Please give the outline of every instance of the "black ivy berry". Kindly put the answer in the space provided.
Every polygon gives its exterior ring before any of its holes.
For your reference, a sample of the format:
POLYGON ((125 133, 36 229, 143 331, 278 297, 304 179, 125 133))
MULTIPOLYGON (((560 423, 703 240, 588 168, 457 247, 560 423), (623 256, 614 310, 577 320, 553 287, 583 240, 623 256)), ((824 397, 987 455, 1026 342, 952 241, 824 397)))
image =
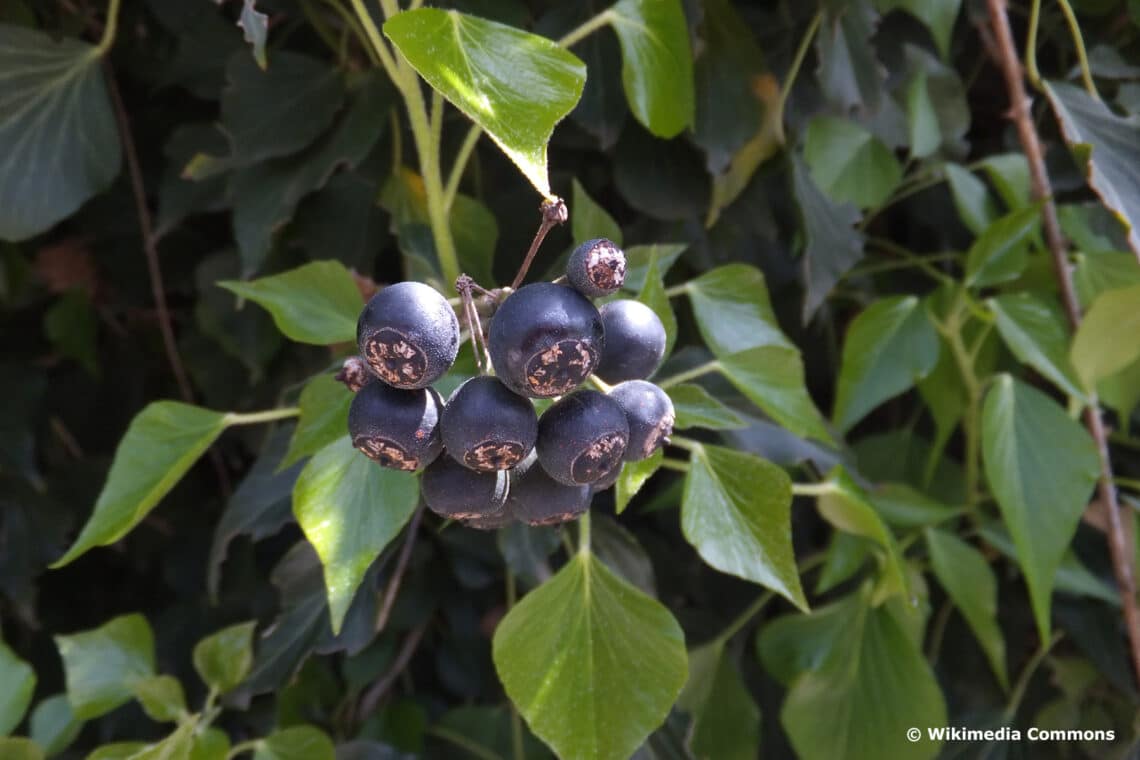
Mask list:
POLYGON ((494 377, 476 377, 465 382, 451 395, 443 412, 440 425, 444 444, 449 455, 470 469, 482 471, 504 470, 515 466, 532 450, 537 436, 538 420, 532 403, 507 388, 494 377))
POLYGON ((617 383, 627 380, 647 378, 655 372, 663 359, 666 345, 666 332, 661 320, 648 306, 633 300, 623 299, 604 304, 600 311, 606 338, 605 346, 596 373, 600 378, 609 383, 617 383))
POLYGON ((625 256, 621 249, 610 240, 602 238, 587 241, 578 246, 571 254, 567 267, 567 278, 571 285, 587 297, 599 297, 617 292, 624 282, 627 265, 625 256))
POLYGON ((632 380, 616 385, 608 394, 621 408, 625 414, 629 428, 629 439, 624 455, 625 461, 637 461, 647 458, 668 441, 673 429, 675 414, 673 403, 664 390, 652 383, 641 380, 632 380))
POLYGON ((456 358, 459 344, 459 323, 452 308, 441 294, 430 286, 416 282, 402 282, 381 289, 366 305, 358 321, 357 336, 360 353, 378 377, 391 386, 405 389, 424 388, 446 373, 456 358))
POLYGON ((506 509, 517 519, 532 525, 549 525, 561 523, 574 519, 586 511, 589 506, 591 494, 589 485, 568 485, 557 482, 539 464, 536 457, 532 454, 510 473, 511 483, 506 509))
POLYGON ((348 425, 353 446, 385 467, 409 471, 417 470, 431 463, 440 453, 442 446, 438 425, 443 405, 439 394, 432 388, 412 390, 396 389, 376 380, 366 384, 354 397, 350 406, 348 425))
POLYGON ((572 288, 552 283, 534 283, 521 288, 506 299, 493 316, 490 327, 489 347, 495 371, 500 381, 518 394, 538 398, 546 398, 563 395, 579 385, 594 371, 604 345, 602 321, 598 311, 589 300, 572 288))
POLYGON ((604 474, 601 478, 590 485, 591 493, 595 494, 608 489, 615 485, 621 474, 623 463, 619 461, 611 470, 604 474))
POLYGON ((629 427, 625 413, 617 402, 596 391, 586 390, 576 392, 560 400, 544 412, 539 422, 539 431, 536 449, 542 468, 554 479, 567 485, 590 484, 610 472, 622 459, 629 437, 629 427))
POLYGON ((443 517, 465 520, 492 517, 502 511, 506 501, 509 487, 509 477, 506 471, 476 472, 463 466, 449 456, 439 456, 424 472, 421 479, 421 493, 428 507, 443 517))

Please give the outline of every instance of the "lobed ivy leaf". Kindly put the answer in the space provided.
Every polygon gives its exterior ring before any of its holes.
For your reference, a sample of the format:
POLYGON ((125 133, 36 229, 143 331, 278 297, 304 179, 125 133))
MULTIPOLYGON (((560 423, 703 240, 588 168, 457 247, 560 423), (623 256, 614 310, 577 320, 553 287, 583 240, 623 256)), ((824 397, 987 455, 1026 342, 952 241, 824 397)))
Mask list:
POLYGON ((790 508, 792 499, 791 482, 783 469, 755 456, 721 447, 702 444, 691 452, 689 472, 685 480, 681 516, 682 530, 686 539, 709 565, 718 570, 762 585, 785 597, 802 610, 807 610, 792 546, 790 508))
POLYGON ((249 281, 224 281, 217 284, 243 298, 247 298, 262 306, 271 314, 279 330, 292 340, 319 345, 326 345, 342 342, 354 342, 356 338, 356 322, 362 307, 361 295, 351 275, 343 265, 334 260, 311 262, 283 273, 249 281))
POLYGON ((524 597, 500 622, 493 638, 493 660, 504 689, 534 732, 561 757, 628 758, 654 729, 663 723, 688 674, 682 629, 664 606, 618 577, 588 551, 576 554, 553 578, 524 597))
POLYGON ((1043 641, 1049 639, 1051 595, 1058 567, 1073 536, 1100 471, 1095 445, 1087 432, 1045 395, 1005 374, 997 376, 986 396, 982 414, 982 454, 986 476, 1017 550, 1017 558, 1026 578, 1039 635, 1043 641))
POLYGON ((76 211, 85 201, 107 188, 119 173, 121 162, 120 139, 105 82, 100 51, 94 46, 69 38, 56 41, 46 34, 30 28, 0 24, 0 157, 0 240, 21 241, 39 234, 76 211))
POLYGON ((384 23, 383 31, 408 62, 437 91, 486 131, 542 195, 551 195, 547 170, 547 146, 556 124, 570 112, 581 97, 586 75, 585 67, 580 60, 550 40, 513 27, 453 11, 421 8, 397 14, 384 23))
POLYGON ((68 698, 75 717, 82 720, 98 717, 126 702, 132 697, 132 683, 137 679, 154 676, 155 660, 154 636, 148 621, 141 614, 131 614, 114 618, 98 628, 69 635, 54 637, 63 663, 68 698))
POLYGON ((93 547, 109 545, 119 540, 140 522, 174 486, 223 431, 228 421, 225 414, 173 401, 151 402, 133 419, 118 446, 105 484, 95 505, 94 511, 70 549, 50 567, 57 568, 66 565, 93 547))
POLYGON ((410 474, 380 467, 355 449, 346 435, 316 453, 302 471, 294 488, 293 509, 298 522, 320 557, 323 567, 333 631, 338 634, 357 589, 368 568, 388 543, 400 532, 415 510, 419 497, 418 480, 410 474))

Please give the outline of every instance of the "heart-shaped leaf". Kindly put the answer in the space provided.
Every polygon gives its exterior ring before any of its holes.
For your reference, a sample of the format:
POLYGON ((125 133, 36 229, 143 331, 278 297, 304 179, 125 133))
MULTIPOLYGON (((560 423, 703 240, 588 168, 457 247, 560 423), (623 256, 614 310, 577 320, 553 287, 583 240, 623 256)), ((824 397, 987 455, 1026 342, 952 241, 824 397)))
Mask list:
POLYGON ((149 624, 141 614, 131 614, 112 619, 96 629, 55 638, 64 667, 68 698, 75 716, 84 720, 101 716, 132 698, 131 684, 134 680, 154 675, 155 658, 154 637, 149 624))
POLYGON ((256 620, 227 627, 199 641, 193 649, 193 661, 195 669, 206 684, 220 694, 224 694, 238 685, 247 675, 252 665, 253 657, 253 637, 256 626, 256 620))
POLYGON ((581 97, 586 75, 584 63, 549 39, 509 26, 457 12, 428 7, 396 14, 383 25, 384 33, 416 71, 437 91, 486 131, 542 195, 551 195, 547 170, 547 146, 556 124, 570 112, 581 97))
POLYGON ((688 674, 682 629, 664 606, 617 576, 588 552, 579 552, 548 582, 526 595, 500 622, 493 639, 493 660, 505 690, 533 731, 561 757, 616 759, 630 757, 647 736, 664 721, 688 674))
POLYGON ((121 147, 97 47, 72 39, 56 40, 34 29, 0 24, 0 157, 0 239, 21 241, 44 231, 79 208, 86 200, 105 189, 120 172, 121 147))

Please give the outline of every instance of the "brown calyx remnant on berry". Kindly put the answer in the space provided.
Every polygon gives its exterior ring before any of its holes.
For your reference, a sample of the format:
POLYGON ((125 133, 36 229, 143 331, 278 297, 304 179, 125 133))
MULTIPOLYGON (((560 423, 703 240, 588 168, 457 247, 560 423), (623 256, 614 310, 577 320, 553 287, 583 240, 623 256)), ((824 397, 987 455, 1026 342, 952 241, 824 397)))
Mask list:
POLYGON ((464 454, 464 463, 470 468, 481 471, 489 471, 509 469, 519 463, 527 452, 521 443, 516 441, 487 440, 482 442, 464 454))
POLYGON ((600 290, 608 292, 616 292, 624 282, 627 266, 626 258, 623 252, 607 240, 603 240, 589 250, 586 259, 586 274, 591 283, 600 290))
POLYGON ((393 441, 380 437, 357 436, 353 441, 353 446, 369 457, 385 467, 407 471, 415 471, 419 465, 419 460, 393 441))
POLYGON ((593 347, 582 341, 575 339, 567 339, 557 343, 531 357, 527 364, 526 373, 526 380, 533 392, 540 397, 548 398, 565 394, 579 385, 590 375, 598 361, 598 355, 593 347))
POLYGON ((664 415, 648 437, 643 450, 640 454, 642 459, 647 458, 653 454, 657 449, 669 444, 671 435, 675 424, 675 414, 669 413, 664 415))
POLYGON ((340 371, 334 376, 336 380, 341 382, 352 392, 357 392, 367 384, 373 377, 365 361, 356 355, 346 358, 340 371))
POLYGON ((365 347, 366 358, 373 371, 385 382, 397 388, 412 388, 424 377, 427 368, 427 358, 424 352, 399 331, 384 327, 367 340, 365 347))
POLYGON ((609 433, 594 440, 587 449, 574 460, 571 466, 571 472, 575 480, 580 483, 590 483, 597 480, 609 472, 620 463, 627 444, 627 438, 619 433, 609 433))

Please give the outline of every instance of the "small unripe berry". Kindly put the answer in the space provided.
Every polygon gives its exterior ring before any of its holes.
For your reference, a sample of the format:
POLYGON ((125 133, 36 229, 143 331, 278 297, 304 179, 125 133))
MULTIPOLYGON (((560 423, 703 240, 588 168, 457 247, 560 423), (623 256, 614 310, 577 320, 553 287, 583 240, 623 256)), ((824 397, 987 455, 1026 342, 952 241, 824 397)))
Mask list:
POLYGON ((365 306, 358 320, 357 337, 360 354, 379 378, 393 387, 407 389, 424 388, 447 372, 456 358, 459 344, 459 325, 453 309, 439 292, 426 284, 408 281, 390 285, 379 291, 365 306))
POLYGON ((444 409, 441 420, 441 432, 447 453, 468 468, 481 471, 505 470, 515 466, 532 450, 537 436, 538 420, 532 403, 527 399, 511 391, 495 378, 483 376, 470 379, 454 391, 444 409))
POLYGON ((453 519, 467 520, 491 517, 502 511, 508 494, 509 478, 506 471, 474 472, 447 456, 440 456, 424 470, 421 480, 421 493, 427 506, 441 516, 453 519))
POLYGON ((624 282, 627 265, 625 256, 621 249, 610 240, 602 238, 587 241, 578 246, 571 254, 567 267, 567 279, 574 288, 588 297, 599 297, 617 292, 624 282))
POLYGON ((596 391, 586 390, 573 393, 557 402, 544 412, 539 422, 539 431, 536 449, 541 466, 552 478, 566 485, 587 485, 599 479, 620 463, 629 440, 629 426, 624 412, 617 402, 596 391))
POLYGON ((521 288, 507 297, 492 318, 489 333, 489 347, 496 375, 500 381, 515 393, 534 398, 547 398, 565 394, 579 385, 594 371, 604 345, 602 321, 598 311, 589 300, 572 288, 552 283, 534 283, 521 288))
POLYGON ((668 443, 668 438, 672 433, 675 420, 674 405, 665 391, 655 384, 641 380, 633 380, 617 384, 608 394, 623 410, 629 426, 629 440, 624 455, 625 461, 638 461, 649 457, 659 448, 668 443))
POLYGON ((628 380, 648 378, 655 372, 663 359, 666 345, 666 331, 660 319, 653 310, 639 301, 623 299, 606 303, 600 310, 606 338, 606 342, 596 373, 602 379, 608 383, 616 383, 628 380))
POLYGON ((506 508, 517 519, 532 525, 550 525, 562 523, 576 518, 588 509, 591 496, 590 486, 584 485, 565 485, 550 478, 533 454, 511 472, 511 484, 506 508))
POLYGON ((349 409, 348 429, 354 446, 383 466, 398 470, 412 471, 425 467, 439 455, 442 445, 438 424, 443 405, 438 393, 434 389, 400 390, 375 380, 368 383, 354 396, 349 409))

